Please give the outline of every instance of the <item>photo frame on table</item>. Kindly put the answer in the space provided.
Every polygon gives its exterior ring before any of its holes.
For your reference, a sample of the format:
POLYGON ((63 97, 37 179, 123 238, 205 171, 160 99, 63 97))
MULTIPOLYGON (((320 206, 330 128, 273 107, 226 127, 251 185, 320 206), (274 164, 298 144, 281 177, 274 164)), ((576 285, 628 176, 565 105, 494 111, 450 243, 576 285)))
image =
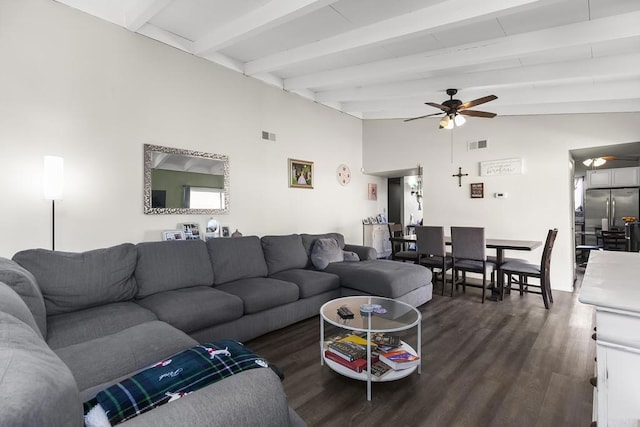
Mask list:
POLYGON ((184 234, 182 230, 166 230, 161 232, 163 241, 182 240, 186 240, 184 234))
POLYGON ((201 239, 199 228, 199 224, 195 223, 183 223, 180 224, 185 240, 197 240, 201 239))
POLYGON ((313 189, 313 184, 314 180, 313 176, 314 170, 314 162, 294 159, 288 159, 289 179, 289 187, 313 189))
POLYGON ((484 184, 482 183, 471 183, 470 186, 470 194, 471 198, 484 198, 484 184))
POLYGON ((370 224, 378 224, 378 222, 377 217, 369 217, 370 224))
POLYGON ((373 201, 377 200, 377 184, 375 183, 369 183, 368 186, 368 200, 373 200, 373 201))
POLYGON ((365 217, 362 221, 363 224, 365 225, 369 225, 370 223, 370 221, 368 217, 366 219, 365 217))
POLYGON ((227 226, 222 226, 221 231, 221 237, 230 237, 230 228, 227 226))

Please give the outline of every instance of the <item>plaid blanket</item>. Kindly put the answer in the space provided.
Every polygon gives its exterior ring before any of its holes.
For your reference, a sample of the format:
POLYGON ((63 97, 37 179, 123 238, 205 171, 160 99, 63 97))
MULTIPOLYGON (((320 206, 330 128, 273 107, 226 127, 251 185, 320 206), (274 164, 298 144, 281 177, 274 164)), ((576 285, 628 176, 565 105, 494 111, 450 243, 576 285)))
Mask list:
MULTIPOLYGON (((131 377, 111 386, 97 394, 95 398, 85 403, 85 415, 96 405, 101 405, 112 425, 124 421, 149 410, 159 405, 173 401, 207 385, 248 369, 270 367, 268 362, 247 349, 240 343, 228 340, 204 344, 184 351, 151 366, 131 377)), ((282 378, 278 370, 273 370, 282 378)))

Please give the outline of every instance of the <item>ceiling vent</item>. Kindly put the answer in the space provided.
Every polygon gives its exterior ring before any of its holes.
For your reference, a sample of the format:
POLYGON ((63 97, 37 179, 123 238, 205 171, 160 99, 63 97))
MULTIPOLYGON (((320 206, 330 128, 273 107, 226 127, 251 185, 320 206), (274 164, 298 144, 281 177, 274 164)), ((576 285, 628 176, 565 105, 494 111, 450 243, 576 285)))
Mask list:
POLYGON ((483 149, 488 147, 488 142, 485 138, 485 140, 472 141, 468 142, 468 150, 470 150, 483 149))

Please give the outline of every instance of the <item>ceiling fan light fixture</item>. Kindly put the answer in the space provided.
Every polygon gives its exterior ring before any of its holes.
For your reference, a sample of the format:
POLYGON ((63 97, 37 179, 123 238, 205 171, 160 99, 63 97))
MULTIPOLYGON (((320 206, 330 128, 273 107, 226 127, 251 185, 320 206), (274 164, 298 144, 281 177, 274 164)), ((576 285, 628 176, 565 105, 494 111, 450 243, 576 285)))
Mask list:
POLYGON ((597 167, 604 165, 606 163, 606 159, 600 157, 598 158, 593 159, 593 164, 596 168, 597 167))
POLYGON ((466 121, 466 120, 463 115, 458 114, 456 116, 455 114, 454 121, 456 126, 462 126, 466 121))
POLYGON ((453 123, 450 119, 449 116, 445 116, 440 120, 439 125, 441 128, 450 129, 453 127, 453 123))
POLYGON ((584 160, 582 163, 587 167, 591 166, 592 162, 593 164, 593 159, 591 158, 587 158, 589 159, 584 160))

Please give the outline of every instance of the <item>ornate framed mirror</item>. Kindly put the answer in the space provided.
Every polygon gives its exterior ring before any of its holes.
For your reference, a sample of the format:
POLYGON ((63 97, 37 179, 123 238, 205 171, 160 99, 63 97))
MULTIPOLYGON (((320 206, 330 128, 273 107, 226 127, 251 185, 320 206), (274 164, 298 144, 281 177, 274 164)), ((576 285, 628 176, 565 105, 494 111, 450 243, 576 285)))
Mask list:
POLYGON ((144 214, 199 214, 206 215, 227 214, 229 210, 229 158, 225 155, 187 150, 148 144, 144 144, 144 214))

